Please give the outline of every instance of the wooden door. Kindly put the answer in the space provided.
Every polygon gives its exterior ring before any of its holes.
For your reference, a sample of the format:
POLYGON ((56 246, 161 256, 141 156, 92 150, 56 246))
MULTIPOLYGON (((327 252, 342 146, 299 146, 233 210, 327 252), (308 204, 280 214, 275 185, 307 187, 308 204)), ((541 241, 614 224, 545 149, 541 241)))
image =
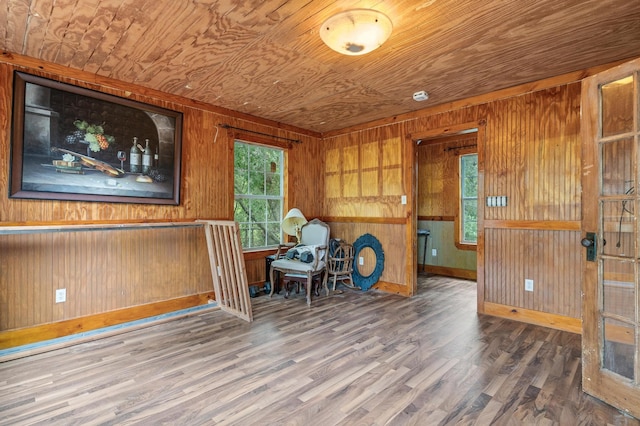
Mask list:
POLYGON ((583 244, 585 251, 583 274, 583 390, 588 393, 640 419, 640 354, 639 350, 640 328, 639 307, 640 257, 639 230, 640 196, 639 157, 640 153, 639 96, 640 58, 584 80, 582 89, 583 221, 583 244))

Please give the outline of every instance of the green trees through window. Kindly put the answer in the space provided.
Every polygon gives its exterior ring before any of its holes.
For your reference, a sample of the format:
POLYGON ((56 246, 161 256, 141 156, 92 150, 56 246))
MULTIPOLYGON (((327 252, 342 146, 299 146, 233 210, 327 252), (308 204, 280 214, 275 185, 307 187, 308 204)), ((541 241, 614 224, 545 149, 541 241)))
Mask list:
POLYGON ((460 209, 461 227, 460 242, 468 244, 477 244, 477 233, 478 211, 477 205, 478 199, 478 154, 469 154, 460 156, 460 209))
POLYGON ((235 194, 234 209, 234 220, 239 224, 243 249, 271 247, 281 242, 281 225, 283 205, 283 150, 236 141, 234 147, 234 190, 235 194))

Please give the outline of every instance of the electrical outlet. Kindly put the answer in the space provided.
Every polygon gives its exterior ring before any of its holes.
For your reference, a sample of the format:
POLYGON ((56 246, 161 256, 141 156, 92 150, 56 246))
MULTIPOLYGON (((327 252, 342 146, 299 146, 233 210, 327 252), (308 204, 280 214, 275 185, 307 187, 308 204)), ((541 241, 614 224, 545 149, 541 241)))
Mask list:
POLYGON ((359 257, 358 262, 360 266, 364 265, 364 257, 359 257))
POLYGON ((55 296, 55 303, 61 303, 66 301, 66 288, 62 288, 64 289, 56 289, 55 296))
POLYGON ((401 198, 401 203, 402 205, 406 205, 407 203, 407 197, 406 195, 402 195, 401 198))
POLYGON ((525 291, 533 292, 534 290, 534 280, 530 279, 525 279, 525 291))
POLYGON ((432 249, 432 257, 436 257, 437 255, 437 249, 433 248, 435 249, 432 249))

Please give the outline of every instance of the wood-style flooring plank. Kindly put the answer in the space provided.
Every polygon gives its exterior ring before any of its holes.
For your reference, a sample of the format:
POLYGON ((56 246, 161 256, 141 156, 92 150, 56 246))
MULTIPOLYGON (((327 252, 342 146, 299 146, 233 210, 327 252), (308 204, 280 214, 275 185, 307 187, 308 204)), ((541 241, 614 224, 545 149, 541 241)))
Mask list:
POLYGON ((476 313, 475 282, 421 274, 418 295, 410 298, 378 292, 349 290, 317 298, 309 309, 302 294, 253 298, 254 323, 247 323, 220 311, 211 311, 63 348, 0 363, 0 426, 41 424, 70 425, 170 424, 185 425, 628 425, 640 426, 640 422, 581 392, 581 336, 476 313))

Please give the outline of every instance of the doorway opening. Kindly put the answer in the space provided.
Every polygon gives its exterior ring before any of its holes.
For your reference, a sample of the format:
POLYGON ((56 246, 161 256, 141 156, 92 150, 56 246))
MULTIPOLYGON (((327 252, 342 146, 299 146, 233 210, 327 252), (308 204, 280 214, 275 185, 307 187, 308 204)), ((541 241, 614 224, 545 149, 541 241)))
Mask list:
POLYGON ((478 301, 483 300, 483 291, 480 295, 482 277, 478 277, 482 239, 482 215, 484 200, 482 191, 481 142, 484 137, 484 125, 477 123, 467 123, 461 125, 412 135, 415 158, 413 187, 415 196, 414 218, 416 242, 413 255, 416 260, 416 281, 418 276, 440 275, 476 281, 478 285, 478 301))

